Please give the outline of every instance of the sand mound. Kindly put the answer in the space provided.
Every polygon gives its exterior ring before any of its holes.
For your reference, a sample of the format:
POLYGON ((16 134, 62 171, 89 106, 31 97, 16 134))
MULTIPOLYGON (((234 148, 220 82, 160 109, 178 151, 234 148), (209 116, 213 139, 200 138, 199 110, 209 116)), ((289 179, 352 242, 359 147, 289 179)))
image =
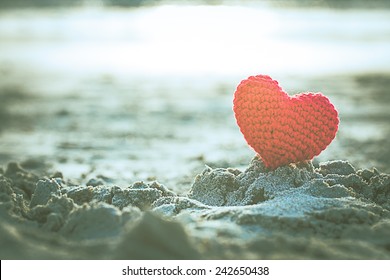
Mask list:
POLYGON ((390 259, 390 238, 388 234, 390 227, 390 175, 382 174, 375 169, 356 170, 348 161, 323 162, 316 168, 310 163, 281 167, 273 171, 267 170, 256 156, 245 171, 231 168, 207 168, 194 179, 187 196, 179 196, 157 182, 150 183, 136 182, 127 187, 107 186, 98 180, 90 180, 88 185, 74 185, 64 179, 59 172, 44 179, 22 169, 17 163, 10 163, 0 174, 0 214, 4 222, 0 225, 1 259, 8 259, 211 259, 215 258, 320 259, 390 259))

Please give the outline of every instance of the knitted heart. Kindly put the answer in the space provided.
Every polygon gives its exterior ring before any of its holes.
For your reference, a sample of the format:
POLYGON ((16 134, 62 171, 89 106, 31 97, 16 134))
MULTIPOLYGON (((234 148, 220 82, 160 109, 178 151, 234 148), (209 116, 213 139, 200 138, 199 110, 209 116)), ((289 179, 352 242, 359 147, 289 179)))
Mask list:
POLYGON ((338 129, 339 120, 337 111, 327 98, 320 93, 302 93, 291 97, 279 86, 278 82, 265 75, 259 75, 250 77, 239 84, 234 95, 233 108, 238 125, 247 142, 261 157, 266 167, 273 169, 288 164, 312 159, 328 146, 334 138, 338 129))

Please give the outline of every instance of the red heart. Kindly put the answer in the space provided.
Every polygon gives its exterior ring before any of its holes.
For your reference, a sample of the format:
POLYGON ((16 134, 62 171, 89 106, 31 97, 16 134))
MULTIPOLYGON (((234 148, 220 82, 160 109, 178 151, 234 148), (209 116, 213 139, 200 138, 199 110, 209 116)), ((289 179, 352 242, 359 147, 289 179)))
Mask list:
POLYGON ((250 77, 239 84, 234 95, 233 108, 238 125, 247 142, 261 157, 266 167, 273 169, 288 164, 312 159, 328 146, 334 138, 338 129, 339 120, 337 111, 328 98, 320 93, 302 93, 291 97, 279 86, 278 82, 265 75, 259 75, 250 77))

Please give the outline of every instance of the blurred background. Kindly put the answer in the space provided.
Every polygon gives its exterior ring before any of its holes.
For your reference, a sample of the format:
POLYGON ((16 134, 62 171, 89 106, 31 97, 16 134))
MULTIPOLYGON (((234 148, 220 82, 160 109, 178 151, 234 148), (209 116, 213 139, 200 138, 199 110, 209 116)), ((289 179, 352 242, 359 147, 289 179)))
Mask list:
POLYGON ((196 1, 57 0, 0 0, 0 166, 17 160, 26 168, 45 174, 59 170, 68 178, 82 183, 96 177, 108 184, 128 184, 137 180, 157 180, 180 193, 187 190, 195 175, 207 165, 214 167, 246 167, 254 153, 246 144, 235 122, 232 110, 232 96, 239 82, 250 75, 269 74, 291 95, 303 91, 322 92, 330 98, 340 113, 340 128, 335 140, 314 162, 332 159, 349 159, 358 169, 375 167, 384 172, 390 172, 390 108, 390 1, 317 0, 297 1, 196 1))

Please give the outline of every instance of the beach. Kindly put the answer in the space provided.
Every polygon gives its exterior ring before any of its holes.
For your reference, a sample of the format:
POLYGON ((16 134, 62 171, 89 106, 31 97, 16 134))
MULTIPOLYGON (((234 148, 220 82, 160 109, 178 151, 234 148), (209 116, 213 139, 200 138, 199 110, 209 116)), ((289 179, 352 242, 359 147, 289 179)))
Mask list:
POLYGON ((17 10, 0 13, 0 38, 5 43, 0 46, 0 203, 0 233, 1 259, 390 259, 390 165, 389 58, 386 54, 390 41, 386 36, 390 30, 389 11, 310 10, 244 6, 162 6, 126 9, 17 10), (292 164, 272 170, 265 168, 260 158, 247 144, 237 125, 232 108, 233 94, 241 80, 257 74, 271 75, 291 95, 302 92, 323 92, 338 110, 340 122, 336 138, 321 154, 306 164, 292 164), (235 25, 228 21, 234 14, 244 20, 235 25))

